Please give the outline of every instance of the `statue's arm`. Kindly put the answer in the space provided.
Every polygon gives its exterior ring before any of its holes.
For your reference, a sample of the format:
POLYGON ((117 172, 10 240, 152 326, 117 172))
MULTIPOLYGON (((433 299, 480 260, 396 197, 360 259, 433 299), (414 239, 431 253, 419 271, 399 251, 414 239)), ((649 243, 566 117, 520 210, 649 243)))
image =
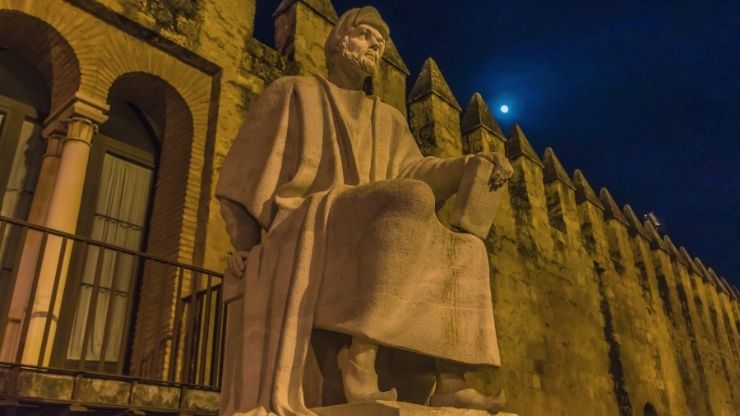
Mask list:
POLYGON ((408 166, 402 173, 402 177, 409 177, 420 180, 426 183, 432 188, 437 202, 442 202, 459 191, 466 167, 473 158, 483 160, 493 165, 490 180, 491 190, 499 189, 513 173, 513 169, 505 155, 499 153, 485 152, 474 155, 470 155, 449 159, 442 159, 430 156, 419 159, 408 166))
POLYGON ((261 232, 261 226, 257 220, 240 204, 226 198, 220 198, 220 210, 226 226, 233 247, 238 251, 247 251, 260 242, 261 232))
POLYGON ((399 111, 392 111, 396 116, 395 120, 402 132, 396 142, 396 147, 395 151, 397 163, 400 167, 397 177, 417 179, 428 184, 434 193, 436 202, 444 202, 459 191, 468 163, 474 159, 482 159, 493 164, 490 180, 491 190, 499 189, 513 173, 513 169, 505 155, 501 153, 489 152, 483 152, 473 155, 465 155, 460 157, 445 159, 432 156, 423 156, 409 129, 404 116, 399 111))
POLYGON ((417 160, 405 169, 401 176, 420 180, 430 186, 435 196, 436 202, 443 202, 457 192, 465 169, 465 165, 472 155, 449 159, 443 159, 430 156, 417 160))

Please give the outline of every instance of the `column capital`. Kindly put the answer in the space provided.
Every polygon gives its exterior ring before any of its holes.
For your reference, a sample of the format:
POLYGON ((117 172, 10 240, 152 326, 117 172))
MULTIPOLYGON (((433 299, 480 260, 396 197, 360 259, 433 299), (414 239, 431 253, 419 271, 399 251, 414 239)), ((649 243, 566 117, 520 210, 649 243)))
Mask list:
POLYGON ((59 131, 64 131, 64 123, 69 129, 70 121, 77 118, 83 118, 97 125, 101 124, 107 120, 108 116, 107 114, 110 108, 108 104, 100 100, 88 96, 78 91, 72 99, 71 99, 57 111, 51 114, 47 117, 43 131, 44 136, 49 137, 59 131))
POLYGON ((67 133, 64 142, 71 141, 79 141, 89 145, 91 144, 93 136, 98 132, 98 124, 94 121, 88 118, 79 116, 74 116, 62 121, 67 126, 67 133))
POLYGON ((46 152, 43 157, 55 157, 59 158, 61 155, 63 144, 65 137, 63 133, 56 132, 46 137, 47 147, 46 152))

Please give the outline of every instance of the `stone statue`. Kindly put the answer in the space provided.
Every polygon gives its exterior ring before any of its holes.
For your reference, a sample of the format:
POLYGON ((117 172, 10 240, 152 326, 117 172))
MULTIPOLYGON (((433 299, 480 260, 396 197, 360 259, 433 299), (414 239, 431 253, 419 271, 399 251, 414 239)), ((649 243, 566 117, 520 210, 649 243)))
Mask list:
MULTIPOLYGON (((484 171, 487 195, 502 186, 514 170, 503 155, 489 153, 446 159, 422 156, 401 112, 364 92, 379 64, 390 32, 375 8, 352 9, 341 17, 324 45, 329 72, 328 79, 320 76, 283 77, 268 86, 253 105, 223 164, 216 192, 235 252, 230 259, 224 286, 238 286, 244 297, 240 320, 228 341, 239 350, 227 347, 222 394, 222 415, 314 415, 304 402, 302 381, 313 328, 352 335, 352 344, 337 355, 347 401, 396 400, 396 391, 379 391, 374 363, 378 344, 438 358, 436 388, 429 405, 500 411, 503 397, 486 397, 467 385, 460 365, 499 366, 499 354, 492 311, 487 253, 481 238, 488 232, 491 222, 475 235, 465 231, 465 218, 460 219, 461 228, 454 231, 441 224, 434 208, 484 171)), ((488 196, 466 199, 478 205, 488 196)))

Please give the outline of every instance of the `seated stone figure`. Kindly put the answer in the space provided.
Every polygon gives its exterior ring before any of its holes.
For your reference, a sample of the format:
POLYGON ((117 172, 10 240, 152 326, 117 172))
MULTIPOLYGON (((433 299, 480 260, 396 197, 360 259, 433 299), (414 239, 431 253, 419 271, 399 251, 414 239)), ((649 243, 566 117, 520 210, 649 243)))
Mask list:
POLYGON ((351 345, 340 352, 338 358, 347 401, 396 400, 396 391, 379 391, 375 363, 378 344, 437 358, 437 383, 429 404, 499 411, 503 400, 480 394, 465 382, 459 365, 499 366, 499 355, 493 318, 487 254, 481 237, 445 227, 437 217, 435 206, 457 192, 467 168, 485 163, 492 189, 501 187, 514 170, 503 155, 488 153, 449 159, 422 156, 409 130, 405 117, 397 110, 363 91, 380 63, 390 31, 374 7, 348 10, 339 20, 324 46, 330 76, 285 77, 270 84, 253 105, 223 164, 216 192, 235 252, 230 259, 224 286, 240 286, 244 305, 229 337, 224 368, 221 412, 225 415, 314 415, 305 405, 302 382, 312 331, 316 328, 351 335, 351 345))

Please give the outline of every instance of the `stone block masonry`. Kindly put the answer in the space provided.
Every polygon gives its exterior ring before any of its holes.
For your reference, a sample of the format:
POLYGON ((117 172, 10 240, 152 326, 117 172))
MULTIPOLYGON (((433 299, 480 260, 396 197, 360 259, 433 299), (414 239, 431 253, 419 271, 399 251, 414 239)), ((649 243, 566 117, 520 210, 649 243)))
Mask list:
MULTIPOLYGON (((423 152, 444 157, 484 151, 506 152, 516 171, 494 216, 493 228, 486 241, 490 262, 490 279, 502 364, 500 369, 471 372, 466 376, 481 391, 490 395, 504 387, 510 411, 523 415, 566 414, 619 416, 654 408, 658 415, 730 415, 740 410, 740 293, 728 281, 644 221, 623 201, 616 201, 602 184, 590 184, 585 173, 561 164, 553 148, 540 153, 531 145, 523 127, 518 125, 506 136, 485 106, 485 97, 473 95, 464 109, 445 81, 442 70, 431 58, 414 81, 410 97, 406 93, 408 71, 396 46, 390 42, 374 92, 405 114, 423 152)), ((80 0, 37 2, 0 0, 0 18, 16 35, 0 37, 0 46, 26 52, 20 56, 42 72, 51 90, 51 115, 79 93, 105 103, 115 81, 132 72, 151 75, 147 84, 130 81, 130 101, 161 126, 163 142, 148 248, 152 253, 217 270, 224 268, 230 247, 213 193, 221 163, 244 119, 243 113, 269 83, 284 75, 325 73, 323 42, 337 18, 330 0, 292 0, 276 17, 283 36, 275 49, 252 38, 256 0, 205 0, 197 2, 126 0, 80 0), (168 95, 164 107, 146 101, 156 77, 172 87, 185 104, 186 112, 168 95), (51 38, 54 31, 70 45, 57 44, 55 56, 31 52, 34 39, 51 38), (178 120, 189 119, 191 130, 183 129, 178 120)), ((131 352, 131 371, 142 369, 158 335, 171 332, 175 288, 167 275, 144 275, 136 315, 136 341, 131 352)), ((140 386, 129 399, 148 407, 172 407, 177 400, 195 412, 215 412, 215 396, 194 390, 153 393, 140 386)), ((63 377, 38 379, 35 375, 20 380, 29 397, 39 389, 48 390, 63 400, 71 394, 71 381, 63 377)), ((150 366, 156 374, 166 372, 166 355, 150 366)), ((402 51, 415 45, 396 45, 402 51)))

